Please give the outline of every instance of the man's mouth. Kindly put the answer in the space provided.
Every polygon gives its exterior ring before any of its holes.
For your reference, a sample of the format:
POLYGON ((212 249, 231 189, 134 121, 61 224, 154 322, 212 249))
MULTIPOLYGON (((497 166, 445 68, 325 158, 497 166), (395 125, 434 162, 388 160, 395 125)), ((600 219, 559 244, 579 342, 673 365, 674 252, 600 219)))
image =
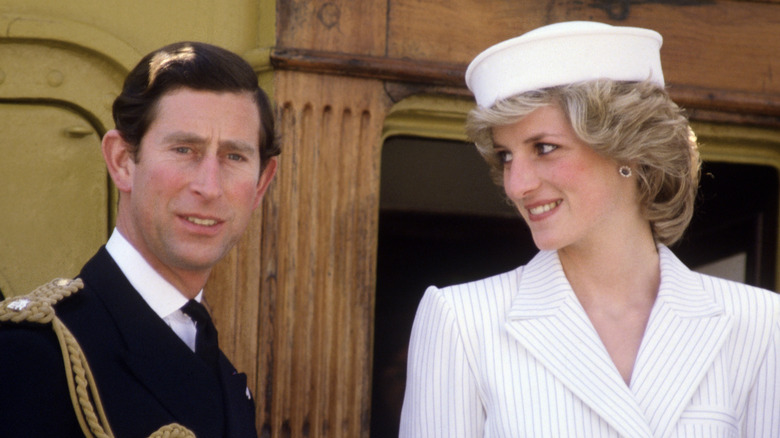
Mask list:
POLYGON ((186 218, 189 222, 202 226, 213 226, 217 224, 217 220, 211 219, 206 219, 189 216, 186 218))
POLYGON ((536 215, 544 213, 549 211, 558 206, 563 200, 557 200, 552 202, 534 207, 528 210, 532 215, 536 215))

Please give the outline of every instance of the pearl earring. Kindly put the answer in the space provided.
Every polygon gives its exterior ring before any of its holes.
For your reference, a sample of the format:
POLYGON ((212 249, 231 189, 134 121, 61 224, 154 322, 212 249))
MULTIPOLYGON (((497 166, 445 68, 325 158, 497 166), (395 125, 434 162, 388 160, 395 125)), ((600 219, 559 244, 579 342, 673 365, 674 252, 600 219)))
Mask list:
POLYGON ((628 178, 632 175, 632 171, 630 167, 626 165, 624 165, 619 167, 619 172, 622 177, 628 178))

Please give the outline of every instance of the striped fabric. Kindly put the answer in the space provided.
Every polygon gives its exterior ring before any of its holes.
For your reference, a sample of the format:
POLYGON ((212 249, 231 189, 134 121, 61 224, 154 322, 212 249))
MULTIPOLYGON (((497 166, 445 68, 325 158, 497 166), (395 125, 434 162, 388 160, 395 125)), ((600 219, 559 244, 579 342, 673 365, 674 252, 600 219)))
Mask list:
POLYGON ((635 364, 630 387, 625 384, 568 283, 555 252, 541 252, 526 266, 491 278, 442 289, 430 287, 419 305, 410 342, 407 384, 399 436, 406 437, 630 437, 780 437, 780 295, 689 271, 666 247, 660 246, 662 276, 658 295, 635 364))

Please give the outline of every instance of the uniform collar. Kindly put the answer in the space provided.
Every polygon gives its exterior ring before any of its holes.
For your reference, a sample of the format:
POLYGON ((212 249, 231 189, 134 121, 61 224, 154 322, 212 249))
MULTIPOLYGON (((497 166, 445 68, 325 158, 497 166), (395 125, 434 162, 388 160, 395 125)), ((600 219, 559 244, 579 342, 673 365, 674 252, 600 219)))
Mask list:
MULTIPOLYGON (((106 249, 134 288, 159 317, 164 319, 181 308, 189 300, 159 274, 118 230, 114 230, 106 245, 106 249)), ((195 299, 200 302, 202 298, 203 291, 201 290, 195 299)))

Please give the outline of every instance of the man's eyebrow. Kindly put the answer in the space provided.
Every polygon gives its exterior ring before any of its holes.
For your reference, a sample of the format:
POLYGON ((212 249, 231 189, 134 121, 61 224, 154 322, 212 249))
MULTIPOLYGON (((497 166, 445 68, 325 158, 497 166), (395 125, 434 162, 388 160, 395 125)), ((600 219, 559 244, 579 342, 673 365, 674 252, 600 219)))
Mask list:
MULTIPOLYGON (((194 133, 182 131, 178 131, 167 134, 163 138, 163 143, 184 143, 202 145, 208 142, 208 139, 194 133)), ((258 146, 239 140, 232 140, 228 139, 220 142, 220 147, 250 155, 258 153, 258 146)))
POLYGON ((254 155, 259 153, 258 146, 243 141, 237 140, 224 140, 220 143, 220 147, 236 152, 240 152, 247 155, 254 155))
POLYGON ((176 131, 165 135, 162 140, 165 143, 175 143, 179 142, 188 143, 201 144, 206 143, 207 140, 205 138, 193 133, 189 132, 180 131, 176 131))

